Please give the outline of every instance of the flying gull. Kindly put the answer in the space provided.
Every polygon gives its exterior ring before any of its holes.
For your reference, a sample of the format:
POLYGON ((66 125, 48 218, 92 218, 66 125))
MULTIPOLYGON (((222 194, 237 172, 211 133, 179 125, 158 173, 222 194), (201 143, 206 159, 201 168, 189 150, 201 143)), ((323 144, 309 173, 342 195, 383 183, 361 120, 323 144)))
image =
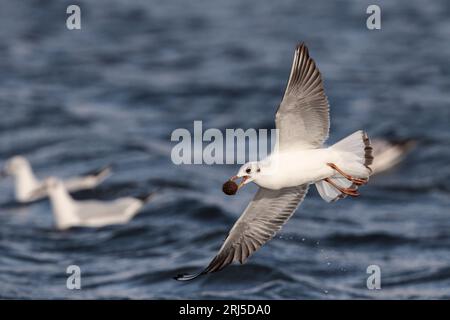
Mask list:
MULTIPOLYGON (((44 180, 43 186, 39 189, 44 189, 49 195, 57 228, 61 230, 77 226, 86 227, 100 227, 113 224, 122 224, 126 223, 133 218, 146 203, 153 197, 154 193, 150 193, 140 197, 124 197, 109 201, 88 200, 82 201, 74 200, 69 194, 61 180, 53 177, 50 177, 44 180)), ((38 188, 36 192, 41 192, 38 188)))
MULTIPOLYGON (((23 203, 27 203, 41 199, 48 196, 46 192, 45 188, 41 188, 43 185, 43 181, 38 179, 34 174, 31 166, 28 160, 22 156, 15 156, 8 160, 4 168, 0 173, 0 176, 6 176, 10 175, 14 177, 15 183, 15 197, 18 202, 23 203), (39 193, 35 191, 39 189, 39 193)), ((111 168, 109 165, 98 170, 92 171, 78 177, 73 177, 63 180, 66 189, 70 192, 74 192, 94 188, 104 181, 111 174, 111 168)))
POLYGON ((261 161, 245 163, 230 181, 242 179, 237 189, 250 182, 254 182, 260 187, 255 196, 230 231, 219 251, 206 268, 199 273, 177 275, 176 280, 191 280, 201 275, 219 271, 234 261, 245 262, 249 256, 270 240, 292 215, 307 193, 310 184, 315 184, 320 195, 328 203, 349 196, 358 197, 358 187, 367 183, 371 171, 369 167, 373 160, 370 142, 366 132, 358 131, 329 147, 323 146, 329 132, 329 104, 324 91, 320 73, 314 62, 310 57, 306 45, 301 43, 296 49, 290 75, 283 99, 276 113, 275 121, 278 132, 277 143, 271 155, 261 161))

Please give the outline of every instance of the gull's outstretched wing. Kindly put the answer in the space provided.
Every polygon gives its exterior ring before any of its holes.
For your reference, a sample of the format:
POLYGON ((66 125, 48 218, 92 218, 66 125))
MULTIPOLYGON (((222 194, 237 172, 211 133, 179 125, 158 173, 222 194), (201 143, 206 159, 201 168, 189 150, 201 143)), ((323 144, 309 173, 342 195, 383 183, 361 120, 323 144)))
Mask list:
POLYGON ((238 261, 243 264, 247 258, 264 244, 271 239, 282 226, 293 214, 306 195, 309 184, 299 186, 286 188, 278 190, 273 190, 260 188, 254 198, 247 207, 241 216, 233 226, 218 253, 206 268, 201 272, 197 274, 191 275, 186 274, 175 277, 176 280, 184 281, 193 279, 201 275, 218 271, 222 269, 234 261, 238 261))
POLYGON ((276 128, 279 129, 279 150, 295 147, 300 148, 316 148, 322 146, 328 136, 329 128, 329 106, 327 98, 324 91, 321 75, 313 60, 309 56, 307 47, 302 42, 296 49, 290 75, 285 93, 282 101, 277 111, 275 119, 276 123, 276 128))
POLYGON ((103 167, 88 171, 81 175, 79 176, 86 176, 101 177, 106 176, 110 174, 112 170, 112 164, 110 164, 103 166, 103 167))
POLYGON ((82 190, 93 189, 101 183, 107 178, 111 175, 112 169, 112 165, 108 165, 99 169, 87 172, 81 176, 69 178, 63 181, 66 189, 70 192, 74 192, 82 190))

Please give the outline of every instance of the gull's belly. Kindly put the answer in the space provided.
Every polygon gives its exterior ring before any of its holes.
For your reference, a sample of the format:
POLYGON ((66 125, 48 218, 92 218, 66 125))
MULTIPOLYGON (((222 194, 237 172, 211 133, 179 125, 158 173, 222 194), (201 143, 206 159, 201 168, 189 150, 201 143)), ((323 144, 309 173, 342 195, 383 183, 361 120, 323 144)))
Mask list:
POLYGON ((325 164, 335 161, 333 152, 328 149, 315 149, 313 150, 304 150, 293 153, 285 153, 269 157, 270 164, 269 168, 264 175, 254 181, 260 186, 271 189, 278 189, 301 185, 307 183, 313 183, 333 175, 334 170, 325 164))

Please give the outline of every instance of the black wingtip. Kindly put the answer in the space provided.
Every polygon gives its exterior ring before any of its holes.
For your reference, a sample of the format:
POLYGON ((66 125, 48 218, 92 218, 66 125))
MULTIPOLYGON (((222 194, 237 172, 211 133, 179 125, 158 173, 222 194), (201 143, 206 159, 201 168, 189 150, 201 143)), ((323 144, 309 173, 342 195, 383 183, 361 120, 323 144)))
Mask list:
POLYGON ((201 273, 193 274, 179 274, 173 278, 174 280, 181 281, 190 281, 195 279, 200 276, 204 274, 202 271, 201 273))
POLYGON ((141 195, 139 195, 135 196, 135 198, 140 200, 145 203, 147 203, 155 196, 156 192, 155 191, 141 195))
POLYGON ((110 174, 113 168, 113 166, 112 164, 108 164, 100 168, 86 172, 84 175, 87 176, 95 176, 97 177, 106 176, 110 174))
POLYGON ((304 48, 305 50, 309 50, 308 49, 305 42, 303 41, 301 42, 299 42, 296 46, 296 50, 300 51, 304 48))

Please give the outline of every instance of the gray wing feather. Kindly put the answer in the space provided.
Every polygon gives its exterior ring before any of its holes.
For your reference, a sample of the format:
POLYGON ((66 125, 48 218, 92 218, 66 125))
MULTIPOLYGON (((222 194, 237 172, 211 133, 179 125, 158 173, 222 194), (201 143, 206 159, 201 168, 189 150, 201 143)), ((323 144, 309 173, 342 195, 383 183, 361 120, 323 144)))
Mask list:
POLYGON ((329 107, 328 100, 325 94, 320 72, 316 66, 314 60, 310 58, 307 47, 302 42, 296 49, 289 79, 283 99, 276 113, 276 126, 279 131, 279 149, 292 148, 290 147, 316 148, 322 146, 328 136, 329 128, 329 107))
POLYGON ((218 271, 222 269, 234 261, 238 261, 243 264, 249 256, 272 238, 275 234, 293 214, 306 195, 309 184, 299 186, 286 188, 278 190, 273 190, 260 188, 253 199, 230 231, 218 253, 206 268, 201 273, 190 275, 180 275, 175 278, 177 280, 191 280, 201 275, 218 271))
POLYGON ((119 217, 124 216, 128 208, 139 203, 143 201, 129 197, 129 198, 118 199, 114 201, 107 201, 103 202, 99 201, 91 200, 77 202, 77 214, 81 220, 95 219, 113 217, 119 217))

